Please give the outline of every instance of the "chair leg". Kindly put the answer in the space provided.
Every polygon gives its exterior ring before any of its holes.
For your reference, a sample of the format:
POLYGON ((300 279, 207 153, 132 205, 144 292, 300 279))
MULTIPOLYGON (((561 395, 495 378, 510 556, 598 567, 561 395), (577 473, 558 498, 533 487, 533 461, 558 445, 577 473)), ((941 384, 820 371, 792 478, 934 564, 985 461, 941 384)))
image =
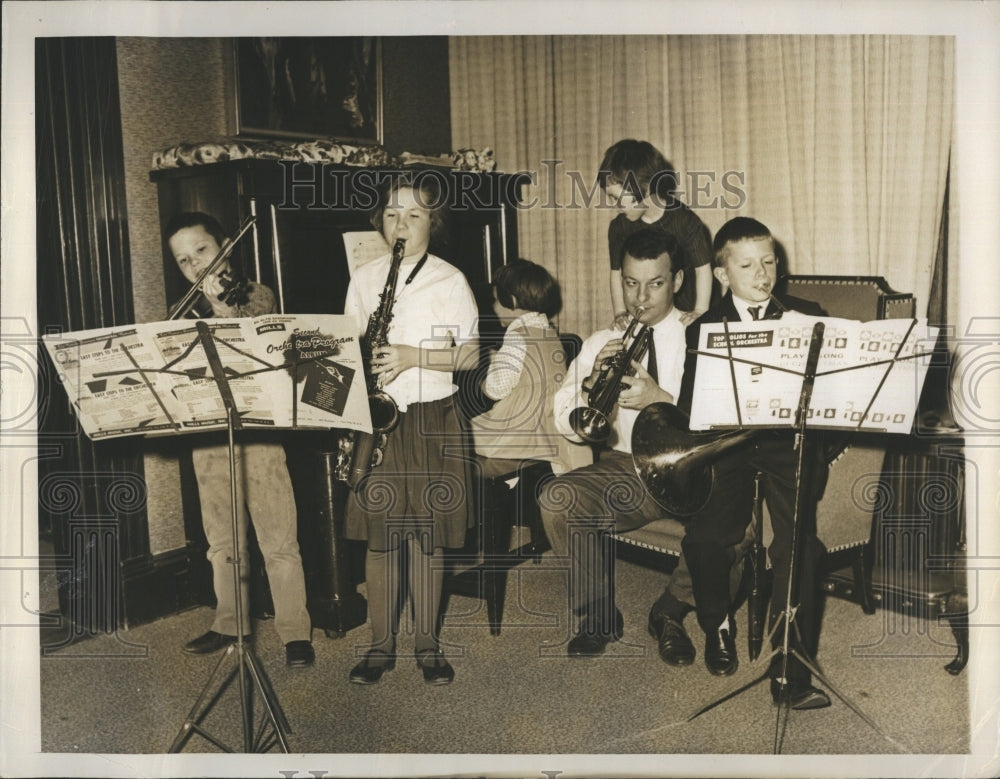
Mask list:
POLYGON ((873 588, 872 575, 873 564, 872 551, 867 544, 860 548, 858 555, 854 559, 852 566, 854 578, 855 589, 859 596, 862 609, 865 614, 874 614, 876 610, 873 588))
POLYGON ((955 657, 945 666, 945 670, 952 675, 960 674, 968 662, 970 650, 969 633, 968 593, 963 589, 948 598, 947 609, 948 614, 947 618, 957 645, 957 652, 955 657))
POLYGON ((970 650, 969 637, 968 614, 962 614, 948 618, 952 632, 957 644, 957 652, 955 657, 945 666, 945 670, 952 675, 959 675, 967 664, 970 650))
POLYGON ((542 468, 535 467, 522 469, 516 489, 517 493, 516 507, 518 512, 517 523, 528 527, 530 534, 530 542, 526 550, 526 556, 531 558, 535 564, 539 562, 543 553, 551 548, 546 536, 538 507, 538 491, 543 481, 552 475, 551 467, 547 465, 542 468))
POLYGON ((496 484, 490 481, 487 492, 489 503, 484 512, 483 543, 483 584, 491 635, 500 635, 507 582, 507 565, 506 558, 509 552, 509 542, 513 519, 510 503, 511 491, 503 484, 496 484))
POLYGON ((754 478, 754 498, 752 512, 754 535, 753 543, 746 553, 746 563, 749 567, 750 587, 747 601, 748 623, 748 652, 751 660, 756 660, 760 653, 765 631, 765 623, 769 599, 766 584, 766 550, 763 544, 762 494, 760 488, 760 474, 754 478))
POLYGON ((487 612, 491 635, 499 636, 501 632, 503 611, 504 606, 507 575, 505 571, 488 571, 484 574, 486 591, 487 612))

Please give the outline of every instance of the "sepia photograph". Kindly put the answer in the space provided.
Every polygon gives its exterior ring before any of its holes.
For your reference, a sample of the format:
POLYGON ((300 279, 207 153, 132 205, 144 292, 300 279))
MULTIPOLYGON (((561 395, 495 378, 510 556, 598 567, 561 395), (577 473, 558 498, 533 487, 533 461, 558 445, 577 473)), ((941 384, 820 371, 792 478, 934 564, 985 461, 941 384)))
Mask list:
POLYGON ((11 776, 539 777, 994 776, 1000 771, 1000 525, 1000 348, 998 228, 1000 23, 995 2, 836 3, 738 2, 478 2, 144 3, 5 2, 3 9, 0 489, 0 775, 11 776))

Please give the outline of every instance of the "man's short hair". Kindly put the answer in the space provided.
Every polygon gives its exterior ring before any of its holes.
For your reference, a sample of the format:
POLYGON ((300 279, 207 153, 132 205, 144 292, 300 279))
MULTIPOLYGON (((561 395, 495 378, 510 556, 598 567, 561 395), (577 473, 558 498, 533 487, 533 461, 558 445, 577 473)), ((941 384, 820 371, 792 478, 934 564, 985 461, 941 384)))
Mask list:
POLYGON ((677 239, 669 233, 656 229, 640 229, 631 235, 624 241, 623 250, 624 256, 630 256, 638 260, 656 259, 665 254, 669 255, 671 273, 674 274, 685 266, 685 255, 677 239))

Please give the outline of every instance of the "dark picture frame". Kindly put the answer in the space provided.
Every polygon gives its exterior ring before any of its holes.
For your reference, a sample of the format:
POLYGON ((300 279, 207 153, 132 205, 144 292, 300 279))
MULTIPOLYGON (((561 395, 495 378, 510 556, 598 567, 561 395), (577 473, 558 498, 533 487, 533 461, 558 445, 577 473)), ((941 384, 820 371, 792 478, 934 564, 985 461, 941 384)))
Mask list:
POLYGON ((374 37, 259 37, 234 39, 235 107, 235 134, 241 137, 332 138, 378 144, 382 142, 381 42, 374 37))

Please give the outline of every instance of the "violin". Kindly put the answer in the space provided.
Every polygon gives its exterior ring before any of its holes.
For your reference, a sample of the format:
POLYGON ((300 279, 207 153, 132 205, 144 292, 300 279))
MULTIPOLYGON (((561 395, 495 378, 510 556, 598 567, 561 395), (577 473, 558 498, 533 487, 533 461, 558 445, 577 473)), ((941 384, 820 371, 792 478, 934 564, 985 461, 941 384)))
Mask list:
POLYGON ((219 275, 219 281, 224 291, 218 295, 217 299, 229 306, 238 306, 247 305, 249 298, 249 286, 250 282, 241 266, 238 272, 232 270, 226 271, 219 275))
MULTIPOLYGON (((256 221, 256 217, 251 215, 246 218, 233 238, 227 242, 212 261, 197 278, 185 296, 170 308, 167 319, 174 320, 187 317, 193 312, 200 317, 208 317, 212 315, 211 302, 201 290, 202 284, 207 277, 220 269, 239 241, 256 221)), ((230 306, 247 304, 249 294, 249 280, 241 268, 236 271, 230 269, 217 274, 224 291, 217 298, 230 306)))
MULTIPOLYGON (((239 306, 246 305, 249 300, 249 289, 250 281, 243 272, 234 273, 230 271, 226 271, 218 275, 219 282, 224 291, 215 298, 229 306, 239 306)), ((170 317, 171 319, 182 318, 210 318, 215 314, 209 297, 203 292, 195 297, 184 314, 178 317, 170 317)))

